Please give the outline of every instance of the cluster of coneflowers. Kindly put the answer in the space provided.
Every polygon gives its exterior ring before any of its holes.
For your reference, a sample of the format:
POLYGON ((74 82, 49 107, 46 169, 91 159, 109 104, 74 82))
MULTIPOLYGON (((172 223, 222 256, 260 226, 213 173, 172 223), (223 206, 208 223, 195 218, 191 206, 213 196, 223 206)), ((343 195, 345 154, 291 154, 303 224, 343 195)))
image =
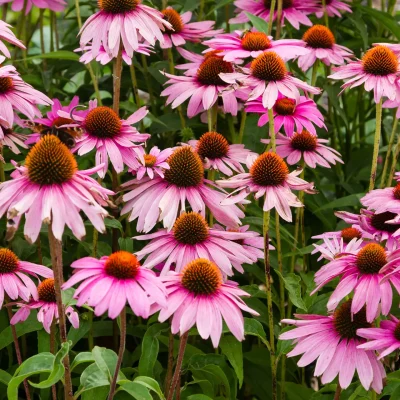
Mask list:
MULTIPOLYGON (((145 318, 157 312, 159 321, 170 320, 172 334, 180 333, 183 352, 191 328, 195 325, 200 336, 218 348, 224 321, 237 340, 244 340, 243 311, 258 316, 241 298, 248 296, 230 277, 245 270, 245 265, 264 259, 269 317, 269 343, 274 400, 277 386, 272 298, 269 233, 270 211, 276 210, 276 227, 279 232, 279 218, 292 223, 292 207, 297 208, 296 224, 301 224, 304 194, 315 194, 314 184, 304 180, 304 168, 329 167, 342 162, 340 154, 317 135, 317 128, 327 129, 313 97, 322 91, 315 87, 320 62, 335 69, 331 79, 346 79, 343 89, 364 84, 366 91, 373 90, 378 112, 370 189, 374 188, 380 134, 382 107, 400 107, 399 45, 378 44, 366 52, 362 60, 356 60, 349 49, 337 44, 328 26, 312 24, 308 16, 340 16, 340 11, 352 12, 348 4, 336 0, 326 1, 324 8, 319 1, 283 0, 275 13, 271 1, 235 0, 238 14, 232 23, 247 23, 247 12, 278 24, 280 29, 285 20, 298 30, 300 24, 310 26, 301 39, 280 39, 254 29, 225 33, 214 29, 214 21, 191 22, 192 12, 180 14, 169 6, 160 12, 135 0, 98 0, 100 10, 87 19, 80 32, 81 62, 114 63, 114 108, 103 106, 93 99, 84 110, 76 96, 68 105, 47 97, 23 81, 14 66, 2 63, 11 53, 1 41, 0 94, 0 142, 16 153, 31 146, 22 166, 15 163, 15 171, 0 186, 0 216, 7 218, 7 236, 10 240, 21 223, 27 241, 35 243, 43 226, 47 226, 53 269, 19 260, 10 249, 0 249, 0 300, 19 307, 11 319, 11 325, 27 319, 32 309, 39 309, 37 317, 49 334, 59 321, 61 341, 66 341, 66 315, 74 327, 80 326, 76 307, 89 306, 96 316, 120 317, 121 343, 117 367, 111 385, 109 399, 114 396, 125 344, 127 304, 135 315, 145 318), (132 126, 142 122, 149 111, 137 101, 138 110, 124 120, 119 117, 119 102, 123 62, 133 67, 134 53, 148 54, 166 48, 170 63, 170 72, 161 71, 168 79, 162 93, 168 105, 179 110, 184 127, 183 105, 187 103, 188 118, 201 114, 207 123, 203 136, 172 148, 145 148, 150 135, 132 126), (136 221, 136 239, 148 243, 134 255, 115 246, 110 256, 82 258, 71 263, 72 275, 63 283, 62 238, 66 226, 79 241, 86 235, 83 214, 98 232, 105 233, 105 218, 128 215, 128 221, 136 221), (269 133, 265 138, 266 152, 256 155, 242 145, 246 112, 259 114, 259 128, 268 123, 269 133), (249 194, 261 200, 264 217, 263 236, 242 225, 249 194), (241 128, 233 145, 218 130, 218 114, 238 115, 241 110, 241 128), (294 62, 305 72, 312 68, 310 84, 292 76, 287 61, 294 62), (70 147, 51 130, 81 131, 70 147), (79 171, 76 157, 92 153, 95 167, 79 171), (61 290, 75 287, 74 306, 62 303, 61 290), (47 135, 35 130, 28 136, 15 132, 14 127, 48 127, 47 135), (195 54, 181 47, 187 42, 203 42, 203 54, 195 54), (175 65, 171 50, 174 46, 187 63, 175 65), (101 184, 112 171, 112 191, 101 184), (38 106, 52 106, 43 118, 38 106), (117 175, 123 174, 124 181, 119 187, 117 175)), ((392 284, 400 294, 400 251, 397 247, 400 232, 400 186, 370 191, 361 201, 365 208, 359 214, 337 213, 351 227, 319 236, 324 242, 314 246, 328 262, 315 275, 316 291, 339 276, 339 281, 327 304, 328 315, 297 315, 297 320, 285 319, 281 321, 298 327, 279 336, 283 340, 297 339, 289 356, 301 355, 299 367, 316 362, 315 375, 322 376, 322 383, 332 382, 339 374, 339 389, 349 387, 356 370, 363 387, 380 393, 386 373, 380 359, 400 348, 400 324, 394 316, 388 316, 392 305, 392 284)), ((59 12, 66 6, 62 0, 14 0, 11 9, 28 13, 32 6, 59 12)), ((24 49, 5 22, 0 21, 0 39, 24 49)), ((179 383, 183 354, 179 355, 173 379, 166 393, 171 400, 179 383)), ((66 367, 65 398, 72 398, 71 375, 66 367)), ((96 249, 97 233, 92 246, 96 249)))

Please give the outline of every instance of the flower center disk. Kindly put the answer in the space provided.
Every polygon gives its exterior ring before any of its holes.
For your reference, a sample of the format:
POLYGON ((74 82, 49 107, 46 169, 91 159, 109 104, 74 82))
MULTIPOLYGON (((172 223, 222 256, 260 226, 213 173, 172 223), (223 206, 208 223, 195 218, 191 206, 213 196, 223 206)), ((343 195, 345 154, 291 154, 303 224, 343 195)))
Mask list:
MULTIPOLYGON (((293 6, 293 0, 283 0, 282 3, 282 9, 285 9, 289 8, 293 6)), ((264 0, 264 6, 268 9, 272 8, 271 7, 271 0, 264 0)))
POLYGON ((348 228, 344 228, 341 232, 341 236, 343 239, 344 243, 348 243, 353 239, 355 238, 360 239, 362 235, 361 236, 361 232, 358 229, 350 227, 348 228))
POLYGON ((39 284, 38 288, 38 292, 39 300, 44 302, 51 303, 56 303, 56 296, 54 283, 54 279, 52 278, 47 278, 39 284))
POLYGON ((358 313, 351 315, 351 299, 338 307, 334 314, 334 325, 336 330, 340 336, 344 339, 353 339, 358 338, 356 333, 358 329, 367 328, 371 327, 371 324, 367 322, 366 315, 366 310, 364 306, 358 313))
POLYGON ((205 57, 205 59, 199 67, 197 74, 197 78, 200 83, 204 85, 212 85, 225 86, 228 84, 222 80, 219 76, 220 73, 232 73, 233 69, 232 64, 223 60, 222 57, 213 55, 211 56, 205 57))
POLYGON ((59 127, 65 125, 74 123, 74 121, 68 118, 60 117, 58 117, 53 121, 52 126, 55 127, 59 127))
POLYGON ((192 212, 187 213, 183 213, 176 221, 174 225, 173 230, 174 238, 180 243, 184 244, 193 245, 201 243, 205 241, 209 236, 209 229, 207 224, 204 218, 200 214, 192 212))
POLYGON ((9 92, 9 90, 13 88, 14 85, 13 82, 12 78, 8 77, 1 77, 0 80, 0 94, 4 94, 8 92, 9 92))
POLYGON ((257 51, 269 49, 271 46, 271 42, 267 35, 265 33, 261 32, 247 32, 243 37, 241 42, 242 46, 245 50, 252 51, 257 51))
POLYGON ((188 264, 184 269, 181 283, 184 288, 196 295, 211 295, 215 293, 222 284, 222 274, 216 265, 207 259, 197 259, 188 264))
POLYGON ((18 264, 19 260, 17 256, 10 250, 5 248, 1 248, 3 249, 0 249, 0 274, 12 273, 18 270, 18 264))
POLYGON ((302 151, 313 151, 316 149, 317 145, 317 137, 305 130, 304 130, 300 133, 295 133, 294 135, 291 139, 291 145, 294 149, 302 151))
POLYGON ((114 277, 121 280, 128 279, 134 279, 139 271, 140 265, 139 261, 137 260, 136 256, 126 251, 118 251, 111 254, 105 263, 105 271, 107 275, 114 277))
POLYGON ((113 138, 119 134, 121 130, 122 126, 121 121, 119 117, 111 108, 107 107, 97 107, 89 112, 85 119, 84 124, 86 131, 91 135, 96 137, 105 139, 108 138, 113 138))
POLYGON ((378 76, 385 76, 390 74, 394 74, 397 72, 399 63, 397 58, 394 52, 390 49, 384 46, 376 46, 366 52, 362 59, 363 70, 367 73, 378 76))
POLYGON ((295 100, 287 98, 283 98, 277 100, 274 106, 274 109, 277 114, 283 116, 293 115, 295 110, 296 106, 295 100))
POLYGON ((254 163, 250 169, 250 173, 254 182, 255 183, 260 186, 275 186, 282 185, 285 181, 289 173, 289 170, 286 164, 281 157, 274 153, 266 152, 259 156, 254 163))
POLYGON ((46 135, 31 149, 27 156, 25 165, 27 168, 30 181, 41 185, 62 184, 69 181, 74 175, 77 170, 77 163, 74 157, 69 150, 67 146, 62 143, 55 135, 46 135))
POLYGON ((194 187, 201 183, 204 175, 204 168, 201 160, 198 154, 194 152, 190 146, 184 146, 175 150, 173 154, 166 160, 171 169, 167 169, 164 174, 166 181, 179 187, 194 187))
POLYGON ((306 31, 302 38, 306 42, 309 47, 317 49, 318 48, 331 49, 335 42, 335 38, 333 34, 330 29, 322 25, 314 25, 306 31))
POLYGON ((279 81, 285 78, 287 71, 285 64, 282 58, 278 56, 275 52, 269 51, 258 56, 256 59, 252 61, 251 66, 252 75, 261 80, 270 81, 279 81))
POLYGON ((166 27, 166 32, 171 33, 180 33, 182 30, 184 26, 183 22, 179 13, 173 9, 169 8, 168 8, 161 11, 164 16, 164 19, 169 22, 172 26, 174 30, 168 29, 166 27))
POLYGON ((156 164, 157 158, 153 155, 149 154, 145 154, 144 157, 145 167, 152 167, 156 164))
POLYGON ((375 243, 370 243, 360 250, 357 255, 356 263, 358 268, 361 273, 366 274, 374 274, 378 273, 383 266, 387 263, 386 255, 385 251, 383 247, 375 243))
POLYGON ((212 160, 221 158, 227 155, 229 148, 229 144, 224 136, 216 132, 208 132, 203 134, 199 140, 197 144, 197 153, 203 158, 207 158, 212 160))
POLYGON ((383 212, 385 213, 375 214, 371 217, 371 224, 374 228, 378 230, 383 231, 390 233, 394 233, 395 232, 400 228, 400 224, 390 224, 385 222, 394 219, 397 215, 397 214, 390 212, 383 212))
POLYGON ((133 11, 140 4, 140 0, 98 0, 98 4, 99 8, 106 12, 113 14, 121 14, 133 11))

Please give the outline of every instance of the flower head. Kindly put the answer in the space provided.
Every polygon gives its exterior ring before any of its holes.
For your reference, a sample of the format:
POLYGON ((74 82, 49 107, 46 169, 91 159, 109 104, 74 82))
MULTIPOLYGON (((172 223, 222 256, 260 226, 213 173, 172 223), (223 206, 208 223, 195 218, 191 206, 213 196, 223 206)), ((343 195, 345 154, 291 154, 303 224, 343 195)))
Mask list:
POLYGON ((306 31, 303 36, 303 40, 306 44, 306 49, 309 51, 304 55, 300 55, 298 59, 298 65, 303 71, 307 71, 316 61, 318 59, 328 66, 332 64, 335 65, 343 65, 345 61, 349 61, 353 53, 351 50, 343 46, 336 44, 334 35, 330 29, 322 25, 314 25, 306 31))
MULTIPOLYGON (((22 80, 22 79, 14 67, 10 65, 0 66, 0 98, 2 106, 1 115, 11 127, 14 122, 14 113, 19 112, 32 119, 36 116, 42 116, 38 108, 37 109, 37 104, 46 105, 52 104, 52 101, 44 94, 36 90, 31 86, 22 80)), ((4 57, 0 57, 0 64, 4 59, 4 57)))
POLYGON ((288 71, 282 58, 273 51, 269 51, 263 53, 251 62, 250 68, 242 68, 243 72, 223 73, 220 74, 221 79, 226 82, 234 85, 238 83, 246 87, 250 87, 252 90, 247 100, 254 100, 262 96, 262 103, 265 108, 271 109, 275 104, 280 94, 292 99, 299 100, 300 96, 299 89, 309 93, 320 94, 320 89, 311 86, 292 76, 288 71))
POLYGON ((357 253, 349 254, 345 253, 325 265, 315 274, 314 279, 317 286, 314 292, 318 290, 336 277, 340 277, 340 281, 330 298, 327 305, 329 311, 334 310, 342 299, 354 291, 354 295, 351 307, 351 313, 358 313, 365 304, 366 307, 366 316, 368 321, 371 322, 376 318, 379 311, 379 303, 383 316, 389 313, 392 303, 392 289, 390 283, 392 283, 399 292, 400 286, 400 278, 396 276, 392 276, 387 281, 383 282, 382 281, 386 274, 392 271, 398 266, 400 266, 400 250, 387 250, 377 243, 369 243, 358 249, 357 253))
POLYGON ((3 21, 0 21, 0 52, 2 52, 6 58, 11 58, 11 55, 9 50, 5 44, 2 42, 5 41, 20 48, 25 49, 25 47, 23 43, 15 37, 14 33, 11 30, 11 25, 10 25, 3 21))
POLYGON ((26 218, 24 232, 27 239, 32 242, 36 241, 43 223, 49 224, 51 221, 54 234, 57 239, 61 240, 65 225, 69 227, 77 238, 81 239, 85 234, 85 228, 82 218, 79 213, 81 209, 87 216, 95 228, 101 232, 105 232, 104 218, 109 214, 102 206, 108 205, 108 196, 114 193, 102 187, 90 175, 96 172, 102 166, 84 171, 79 171, 74 157, 66 146, 54 135, 46 135, 28 153, 24 166, 16 166, 17 172, 13 174, 13 179, 0 184, 0 217, 7 213, 8 220, 15 221, 14 225, 18 224, 19 220, 23 214, 26 218))
POLYGON ((162 178, 164 178, 164 170, 171 168, 166 161, 169 158, 173 151, 174 150, 170 148, 160 151, 157 147, 153 147, 148 154, 139 154, 138 158, 140 162, 139 167, 135 170, 136 174, 136 178, 139 180, 143 178, 147 174, 150 179, 152 179, 157 175, 162 178))
POLYGON ((360 200, 361 204, 366 207, 370 210, 375 210, 376 214, 380 214, 388 211, 395 214, 400 214, 400 182, 394 187, 390 187, 383 189, 376 189, 371 191, 364 196, 360 200))
MULTIPOLYGON (((75 122, 67 126, 82 128, 84 132, 82 136, 76 140, 76 145, 73 150, 80 155, 86 154, 96 148, 96 166, 102 165, 102 168, 98 170, 98 175, 103 179, 107 171, 109 159, 117 173, 122 173, 125 164, 131 169, 135 169, 139 167, 137 157, 145 153, 141 145, 151 136, 148 134, 143 134, 139 132, 131 125, 140 121, 147 115, 148 111, 144 106, 134 113, 126 120, 121 120, 117 114, 111 108, 103 106, 97 107, 97 101, 91 101, 88 110, 84 112, 80 115, 74 116, 75 122)), ((59 112, 60 116, 66 117, 68 113, 59 112)))
POLYGON ((233 204, 241 201, 247 197, 251 191, 255 194, 255 198, 260 198, 265 196, 263 210, 268 211, 274 208, 285 221, 292 222, 292 216, 290 207, 302 207, 303 205, 293 193, 291 190, 303 190, 312 192, 313 185, 297 177, 301 172, 301 170, 297 170, 290 173, 286 163, 282 159, 279 155, 271 152, 265 152, 259 156, 248 157, 247 161, 248 173, 242 173, 226 180, 220 180, 216 183, 223 187, 237 189, 233 193, 222 202, 222 204, 233 204))
MULTIPOLYGON (((282 158, 286 158, 287 163, 290 165, 296 164, 303 158, 306 165, 312 168, 316 168, 317 164, 327 168, 330 168, 330 163, 334 165, 338 162, 343 163, 340 157, 340 153, 336 151, 336 150, 325 145, 329 141, 326 139, 321 139, 306 130, 302 130, 301 132, 296 132, 290 137, 278 133, 276 140, 276 151, 282 158)), ((270 139, 262 139, 261 143, 269 143, 270 139)))
MULTIPOLYGON (((326 12, 329 17, 341 17, 341 11, 352 13, 352 11, 350 7, 346 2, 347 0, 342 1, 338 0, 325 0, 326 12)), ((319 1, 319 2, 321 6, 321 10, 315 13, 318 18, 322 18, 324 11, 322 4, 322 1, 319 1)))
POLYGON ((251 151, 247 149, 241 144, 230 145, 225 137, 219 133, 215 132, 207 132, 201 136, 199 140, 192 140, 188 143, 193 147, 203 161, 205 169, 214 169, 219 171, 228 176, 232 176, 232 171, 241 172, 245 172, 241 164, 245 164, 247 158, 251 153, 251 151))
POLYGON ((36 287, 30 276, 37 278, 38 276, 47 277, 52 276, 52 270, 44 266, 20 260, 13 251, 5 248, 0 248, 0 308, 2 307, 4 300, 6 294, 10 299, 15 300, 18 298, 28 301, 31 295, 36 300, 38 295, 37 292, 36 287))
POLYGON ((171 231, 164 229, 151 234, 134 237, 137 240, 152 240, 143 249, 136 253, 139 259, 147 256, 147 260, 143 263, 143 267, 152 268, 161 262, 165 262, 162 272, 164 274, 169 271, 172 264, 175 264, 175 272, 180 272, 187 263, 197 258, 205 257, 216 263, 224 274, 230 276, 233 274, 233 268, 242 273, 244 272, 242 265, 243 263, 251 264, 257 261, 259 253, 250 252, 242 245, 242 241, 249 239, 257 240, 262 239, 258 233, 250 231, 244 232, 229 230, 214 229, 209 227, 203 216, 197 213, 190 212, 188 213, 183 213, 177 218, 171 231))
POLYGON ((237 226, 240 222, 239 218, 243 218, 244 214, 237 206, 221 206, 221 202, 227 195, 211 181, 204 179, 204 169, 202 161, 198 154, 189 146, 183 146, 175 149, 167 161, 170 168, 164 171, 164 178, 158 177, 153 179, 145 178, 138 180, 137 178, 123 184, 121 189, 129 191, 122 198, 126 203, 122 209, 122 214, 130 212, 129 221, 138 219, 137 232, 149 232, 159 220, 163 222, 165 228, 171 230, 179 213, 185 210, 187 201, 194 212, 198 212, 205 216, 206 206, 210 209, 216 220, 227 226, 237 226))
MULTIPOLYGON (((327 129, 324 123, 324 119, 315 102, 311 99, 304 96, 300 96, 297 102, 294 99, 288 98, 282 95, 279 95, 273 107, 275 132, 278 132, 283 127, 287 136, 291 137, 296 132, 300 132, 305 129, 316 136, 316 131, 315 126, 327 129)), ((246 103, 246 111, 248 112, 262 114, 258 122, 258 126, 263 126, 269 122, 268 109, 263 106, 262 98, 260 97, 246 103)))
MULTIPOLYGON (((28 303, 16 303, 20 307, 9 322, 14 325, 24 321, 28 318, 32 309, 39 309, 37 316, 38 321, 42 323, 46 332, 50 333, 50 329, 53 321, 59 319, 59 314, 56 299, 56 295, 53 276, 44 280, 37 286, 37 299, 30 300, 28 303)), ((79 329, 79 317, 76 311, 70 306, 65 307, 65 313, 75 329, 79 329)))
POLYGON ((94 309, 95 315, 100 316, 107 311, 110 318, 115 319, 121 312, 127 302, 136 315, 147 319, 150 314, 150 307, 154 302, 162 308, 166 306, 166 292, 164 286, 154 272, 141 266, 135 255, 124 251, 113 252, 110 256, 105 256, 100 259, 86 257, 73 262, 71 266, 74 270, 73 276, 63 284, 63 289, 67 289, 81 282, 74 295, 77 300, 77 305, 81 306, 86 303, 94 309))
POLYGON ((340 306, 333 315, 326 316, 302 314, 297 316, 297 320, 285 319, 281 322, 296 326, 296 328, 280 335, 280 340, 295 340, 295 347, 287 356, 291 357, 303 354, 296 365, 304 367, 316 361, 314 376, 321 376, 321 383, 326 384, 331 382, 338 376, 340 385, 344 390, 349 386, 356 371, 363 387, 367 390, 372 389, 380 393, 383 387, 383 380, 386 375, 383 366, 377 359, 375 352, 361 349, 358 346, 366 341, 357 334, 357 329, 368 328, 372 325, 367 321, 365 308, 361 308, 355 315, 351 311, 351 300, 340 306))
MULTIPOLYGON (((313 25, 307 15, 319 10, 315 3, 315 2, 307 0, 283 0, 282 5, 282 26, 286 19, 295 29, 299 29, 301 23, 302 24, 308 26, 313 25)), ((237 8, 238 16, 230 20, 231 24, 247 22, 250 21, 246 15, 246 12, 264 19, 268 22, 271 5, 271 0, 237 0, 233 2, 237 8)), ((275 21, 277 14, 276 8, 273 17, 275 21)))
MULTIPOLYGON (((335 236, 331 237, 323 235, 318 236, 323 238, 323 244, 312 244, 315 248, 311 254, 320 253, 318 260, 326 259, 332 261, 344 255, 349 254, 356 254, 358 251, 364 244, 363 240, 361 238, 361 233, 357 229, 353 228, 346 228, 339 232, 343 235, 339 238, 335 236)), ((312 237, 316 239, 316 236, 312 237)))
POLYGON ((143 38, 150 44, 154 46, 157 38, 162 43, 163 37, 162 31, 167 28, 172 29, 171 24, 164 19, 161 12, 153 8, 142 4, 142 0, 99 0, 98 3, 100 10, 96 13, 87 19, 80 32, 81 37, 80 42, 80 47, 83 48, 90 43, 92 43, 92 52, 94 59, 98 56, 102 45, 109 55, 116 58, 121 47, 127 53, 128 57, 132 58, 134 52, 139 48, 139 44, 143 38))
POLYGON ((26 143, 26 139, 27 139, 26 135, 15 132, 6 120, 0 116, 0 145, 8 147, 14 154, 20 154, 21 152, 19 148, 20 147, 27 149, 26 143))
POLYGON ((0 0, 0 5, 12 2, 11 10, 15 12, 19 12, 25 9, 26 16, 31 10, 33 6, 43 9, 49 9, 52 11, 58 12, 62 11, 66 8, 67 4, 64 0, 0 0))
POLYGON ((188 331, 192 326, 196 325, 200 335, 204 339, 211 337, 214 348, 218 347, 219 341, 222 334, 222 320, 224 320, 232 334, 241 342, 244 338, 244 323, 242 310, 255 315, 259 314, 246 305, 241 298, 249 296, 246 292, 238 288, 234 282, 228 281, 224 282, 220 269, 210 260, 200 258, 188 263, 181 273, 172 272, 161 278, 167 287, 168 299, 167 307, 160 310, 159 319, 162 323, 172 316, 172 322, 171 329, 174 334, 180 332, 181 335, 188 331))
POLYGON ((161 96, 168 96, 166 103, 167 105, 171 104, 172 108, 176 108, 185 101, 190 98, 188 105, 187 114, 189 118, 211 108, 217 101, 220 96, 222 100, 224 112, 236 115, 238 108, 237 99, 233 90, 228 87, 228 83, 221 79, 220 74, 233 73, 233 64, 223 60, 223 57, 216 53, 210 53, 205 57, 188 52, 181 49, 180 53, 193 60, 194 62, 183 65, 177 66, 178 69, 188 69, 184 76, 180 76, 164 73, 169 79, 165 84, 170 86, 161 93, 161 96))
POLYGON ((289 39, 273 40, 272 36, 268 36, 265 32, 250 31, 235 31, 232 33, 226 33, 218 35, 214 38, 202 43, 210 47, 210 49, 205 50, 204 53, 217 50, 224 60, 237 63, 241 63, 248 58, 256 58, 264 52, 272 50, 286 61, 294 58, 300 55, 307 54, 308 52, 303 41, 294 39, 289 39))
POLYGON ((171 24, 172 29, 165 29, 163 36, 163 42, 161 42, 161 48, 170 48, 174 46, 183 46, 187 41, 196 43, 200 42, 203 38, 211 37, 223 31, 221 30, 212 30, 216 21, 202 21, 189 23, 192 17, 192 12, 188 11, 180 14, 170 6, 161 11, 165 20, 171 24))
POLYGON ((368 50, 361 60, 353 61, 346 65, 334 68, 335 73, 329 76, 329 78, 341 80, 342 79, 349 79, 342 86, 343 89, 348 88, 353 88, 363 84, 366 91, 373 91, 376 104, 385 96, 391 100, 394 100, 396 96, 398 75, 400 70, 399 61, 395 53, 388 47, 383 45, 379 45, 368 50))

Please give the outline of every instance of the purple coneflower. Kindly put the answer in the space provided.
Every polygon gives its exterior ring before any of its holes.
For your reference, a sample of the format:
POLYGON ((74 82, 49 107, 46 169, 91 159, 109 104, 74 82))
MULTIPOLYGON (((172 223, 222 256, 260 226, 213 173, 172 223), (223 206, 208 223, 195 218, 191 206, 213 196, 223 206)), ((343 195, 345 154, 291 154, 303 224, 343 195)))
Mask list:
MULTIPOLYGON (((320 244, 312 244, 316 248, 310 253, 313 254, 320 253, 318 261, 324 259, 332 261, 343 255, 352 254, 356 254, 360 248, 364 243, 361 238, 357 239, 360 234, 359 231, 354 228, 347 228, 342 231, 337 233, 342 233, 342 236, 340 238, 335 236, 331 237, 329 236, 319 235, 320 239, 322 236, 323 242, 320 244), (357 236, 351 237, 356 234, 357 236)), ((316 239, 316 236, 312 237, 316 239)))
POLYGON ((146 175, 151 179, 158 175, 159 177, 164 178, 164 170, 171 168, 166 161, 173 152, 173 149, 169 148, 161 151, 157 147, 153 147, 148 154, 139 154, 138 157, 140 164, 138 168, 133 171, 136 173, 136 179, 140 180, 146 175))
MULTIPOLYGON (((352 1, 350 0, 341 1, 339 0, 325 0, 326 10, 327 15, 330 17, 341 17, 341 11, 352 13, 352 11, 350 7, 346 2, 347 1, 352 1)), ((319 2, 321 6, 321 10, 315 13, 318 18, 322 18, 323 14, 324 14, 324 10, 322 6, 322 1, 320 0, 319 2)))
POLYGON ((43 9, 48 9, 52 11, 58 12, 62 11, 66 8, 67 4, 64 0, 0 0, 0 5, 12 2, 12 6, 11 7, 12 11, 19 12, 25 8, 25 14, 28 14, 31 10, 33 6, 43 9))
POLYGON ((7 58, 11 58, 11 55, 9 50, 5 44, 2 42, 5 41, 22 49, 26 49, 23 43, 15 37, 14 33, 11 30, 11 25, 10 25, 3 21, 0 21, 0 52, 2 52, 7 58))

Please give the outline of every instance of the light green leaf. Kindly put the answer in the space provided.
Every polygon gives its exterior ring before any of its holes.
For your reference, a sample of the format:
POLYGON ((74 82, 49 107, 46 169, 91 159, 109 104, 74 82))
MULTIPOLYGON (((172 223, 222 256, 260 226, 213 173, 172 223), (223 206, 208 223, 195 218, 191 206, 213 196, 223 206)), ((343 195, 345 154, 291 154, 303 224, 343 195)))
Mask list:
POLYGON ((125 391, 131 395, 134 399, 139 400, 153 400, 152 396, 151 395, 146 387, 138 383, 134 382, 127 381, 125 382, 119 382, 119 390, 121 390, 125 391))
POLYGON ((247 12, 245 12, 246 16, 248 17, 254 28, 255 28, 260 32, 268 33, 268 22, 261 18, 257 16, 251 14, 247 12))
POLYGON ((154 392, 158 395, 161 400, 164 400, 165 398, 161 389, 157 381, 149 377, 145 376, 138 376, 138 377, 134 379, 134 382, 138 383, 146 387, 154 392))
POLYGON ((119 240, 118 241, 120 250, 122 250, 126 251, 130 253, 133 253, 134 250, 133 245, 133 240, 130 238, 119 238, 119 240))
POLYGON ((30 60, 41 59, 45 58, 46 59, 64 60, 73 61, 79 61, 80 56, 76 53, 70 51, 64 50, 58 50, 60 51, 51 52, 37 55, 26 58, 26 60, 30 60))
POLYGON ((234 369, 237 377, 239 381, 239 387, 241 387, 243 382, 243 360, 242 347, 242 343, 240 342, 234 337, 229 335, 222 337, 219 345, 221 349, 223 354, 227 357, 230 363, 234 369))
POLYGON ((95 361, 93 356, 91 352, 80 352, 75 358, 72 364, 71 365, 71 371, 76 367, 81 364, 90 362, 90 363, 95 361))
POLYGON ((344 207, 355 206, 359 207, 360 203, 360 198, 364 196, 365 194, 366 193, 361 193, 359 194, 354 194, 336 199, 331 202, 327 204, 326 204, 315 211, 315 212, 323 210, 332 209, 340 209, 344 207))
POLYGON ((90 390, 94 388, 104 386, 108 386, 109 384, 108 376, 103 373, 99 368, 95 362, 86 368, 81 375, 80 380, 81 386, 79 392, 90 390))
POLYGON ((276 272, 284 282, 285 286, 289 293, 289 297, 293 304, 297 307, 307 312, 307 307, 301 295, 301 277, 293 273, 287 274, 284 278, 281 274, 277 269, 276 272))
POLYGON ((6 385, 6 386, 8 385, 10 380, 12 379, 12 375, 10 375, 7 371, 1 370, 0 371, 0 382, 6 385))
POLYGON ((373 19, 378 21, 381 22, 384 27, 389 30, 396 36, 399 41, 400 39, 400 27, 398 23, 394 17, 387 13, 376 9, 364 6, 358 6, 359 9, 364 13, 370 15, 373 19))
POLYGON ((121 222, 118 220, 117 219, 105 218, 104 222, 106 227, 112 229, 119 229, 121 233, 123 232, 123 228, 121 222))
POLYGON ((258 337, 268 348, 269 346, 269 342, 267 341, 266 334, 262 325, 260 322, 253 318, 244 318, 245 323, 244 324, 244 331, 245 335, 249 335, 258 337))
POLYGON ((118 356, 115 352, 109 349, 101 347, 95 346, 92 351, 92 355, 96 364, 101 371, 107 376, 110 382, 111 382, 116 368, 118 356))

